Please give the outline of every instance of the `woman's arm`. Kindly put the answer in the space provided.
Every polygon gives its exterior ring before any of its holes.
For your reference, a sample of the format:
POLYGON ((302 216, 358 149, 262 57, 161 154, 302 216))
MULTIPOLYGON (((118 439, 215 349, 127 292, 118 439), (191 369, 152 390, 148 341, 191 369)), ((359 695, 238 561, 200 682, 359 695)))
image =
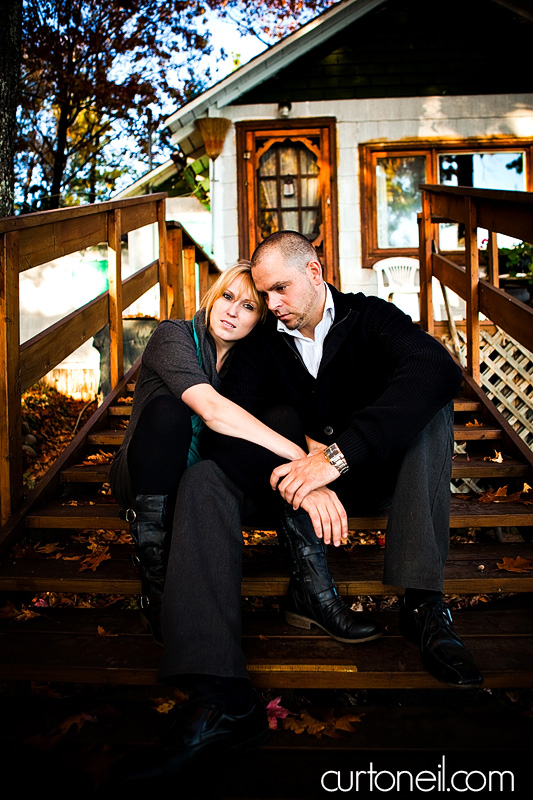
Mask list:
POLYGON ((181 398, 192 411, 199 415, 207 426, 216 432, 225 435, 243 439, 252 442, 269 450, 281 457, 290 460, 299 459, 307 455, 300 447, 288 439, 274 431, 238 405, 221 395, 209 384, 199 384, 189 388, 182 393, 181 398))

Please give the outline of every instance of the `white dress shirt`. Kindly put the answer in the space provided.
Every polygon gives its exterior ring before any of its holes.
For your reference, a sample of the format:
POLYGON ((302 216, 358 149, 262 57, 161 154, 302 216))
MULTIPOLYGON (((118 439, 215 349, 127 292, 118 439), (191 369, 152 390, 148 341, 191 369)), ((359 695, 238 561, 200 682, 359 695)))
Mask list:
POLYGON ((282 321, 278 320, 277 325, 278 332, 286 333, 292 336, 295 340, 296 346, 308 371, 316 378, 317 376, 323 352, 323 346, 325 338, 333 323, 334 317, 334 305, 331 291, 326 283, 326 299, 322 318, 315 328, 314 335, 314 340, 302 335, 299 330, 290 330, 282 321))

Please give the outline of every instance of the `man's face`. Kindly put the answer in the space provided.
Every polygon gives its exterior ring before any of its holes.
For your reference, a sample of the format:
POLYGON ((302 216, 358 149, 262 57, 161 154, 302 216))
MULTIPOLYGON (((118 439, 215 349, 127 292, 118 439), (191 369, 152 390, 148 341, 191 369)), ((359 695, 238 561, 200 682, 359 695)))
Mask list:
POLYGON ((274 249, 262 257, 259 263, 253 267, 252 274, 257 290, 264 297, 270 311, 291 330, 299 330, 302 334, 313 338, 314 329, 322 317, 325 296, 324 285, 319 262, 310 261, 303 272, 293 265, 285 263, 282 255, 274 249))

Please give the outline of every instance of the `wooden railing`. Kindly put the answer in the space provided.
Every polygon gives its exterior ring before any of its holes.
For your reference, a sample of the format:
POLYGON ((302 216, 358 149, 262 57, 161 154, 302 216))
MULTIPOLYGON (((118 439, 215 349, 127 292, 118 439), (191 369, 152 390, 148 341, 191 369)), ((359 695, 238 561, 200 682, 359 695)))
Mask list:
POLYGON ((110 333, 110 371, 112 388, 120 381, 124 373, 122 322, 123 311, 157 283, 160 288, 160 319, 181 317, 190 318, 196 310, 196 298, 204 292, 219 269, 179 223, 167 223, 165 217, 165 193, 157 193, 141 197, 7 218, 0 220, 0 464, 0 524, 4 524, 22 499, 21 394, 109 323, 110 333), (108 291, 67 316, 20 346, 19 291, 19 273, 102 242, 108 245, 108 291), (149 224, 156 224, 158 232, 158 259, 122 281, 121 238, 125 234, 149 224), (199 267, 197 281, 195 263, 199 267))
POLYGON ((533 351, 533 310, 499 288, 498 250, 496 236, 500 233, 528 242, 533 242, 533 193, 422 185, 422 213, 420 217, 420 315, 422 327, 430 333, 434 332, 432 292, 432 276, 466 301, 467 371, 479 385, 480 381, 480 313, 531 351, 533 351), (443 222, 463 223, 465 231, 465 246, 464 265, 460 265, 438 253, 436 233, 436 225, 443 222), (488 279, 480 278, 477 228, 488 229, 488 279))

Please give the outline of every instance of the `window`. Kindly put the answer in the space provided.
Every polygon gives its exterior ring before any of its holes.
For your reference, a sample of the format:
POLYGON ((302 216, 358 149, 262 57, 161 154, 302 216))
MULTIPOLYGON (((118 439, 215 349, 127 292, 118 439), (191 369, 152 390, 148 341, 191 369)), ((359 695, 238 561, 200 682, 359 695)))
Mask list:
MULTIPOLYGON (((533 143, 507 139, 495 142, 471 141, 434 143, 430 144, 410 143, 401 149, 396 145, 361 145, 361 169, 363 265, 369 267, 378 259, 396 254, 416 255, 418 248, 418 228, 417 215, 421 210, 420 183, 439 183, 443 185, 526 191, 531 183, 531 163, 533 143)), ((442 251, 457 253, 464 249, 464 232, 457 224, 440 224, 439 229, 439 246, 442 251)), ((508 246, 514 241, 508 237, 498 236, 499 246, 508 246)), ((480 242, 488 234, 480 230, 480 242)))
POLYGON ((260 158, 257 172, 260 222, 261 234, 263 238, 279 230, 297 230, 304 234, 310 241, 314 241, 319 234, 320 216, 319 187, 319 167, 312 143, 294 142, 287 140, 282 143, 276 143, 269 147, 260 158))

